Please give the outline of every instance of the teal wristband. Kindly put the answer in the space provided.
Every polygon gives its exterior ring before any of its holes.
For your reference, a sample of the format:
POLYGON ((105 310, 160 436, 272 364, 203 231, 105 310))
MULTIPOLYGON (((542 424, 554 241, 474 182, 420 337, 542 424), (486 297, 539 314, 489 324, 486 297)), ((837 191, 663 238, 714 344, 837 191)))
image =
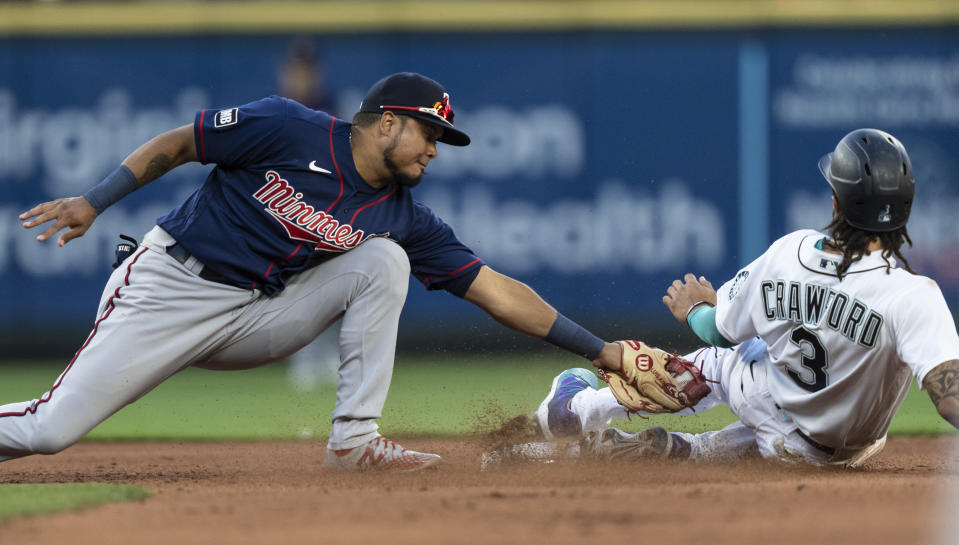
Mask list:
POLYGON ((128 167, 121 165, 107 176, 99 183, 82 195, 99 214, 116 202, 137 189, 138 185, 137 179, 128 167))
POLYGON ((692 310, 688 317, 688 324, 694 333, 702 340, 712 346, 727 348, 734 345, 722 336, 716 325, 716 308, 708 304, 704 304, 697 307, 692 310))

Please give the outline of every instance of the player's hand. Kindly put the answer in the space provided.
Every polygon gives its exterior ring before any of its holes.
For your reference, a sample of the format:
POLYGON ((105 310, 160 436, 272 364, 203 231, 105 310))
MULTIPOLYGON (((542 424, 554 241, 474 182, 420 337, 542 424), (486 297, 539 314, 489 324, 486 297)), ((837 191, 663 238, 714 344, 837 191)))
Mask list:
POLYGON ((19 220, 28 220, 23 223, 24 228, 31 228, 45 223, 51 220, 55 220, 45 231, 36 237, 38 241, 45 241, 63 229, 68 229, 58 237, 58 246, 61 247, 71 240, 81 236, 88 230, 98 215, 88 201, 82 197, 70 197, 40 204, 20 215, 19 220))
POLYGON ((621 345, 617 343, 610 343, 606 342, 604 347, 599 356, 591 362, 594 367, 616 371, 620 370, 622 366, 621 362, 623 349, 621 345))
POLYGON ((667 288, 667 293, 662 299, 663 303, 667 306, 676 319, 681 323, 686 324, 686 314, 695 303, 702 301, 712 306, 716 306, 716 292, 709 281, 703 276, 698 277, 688 272, 682 281, 677 279, 667 288))

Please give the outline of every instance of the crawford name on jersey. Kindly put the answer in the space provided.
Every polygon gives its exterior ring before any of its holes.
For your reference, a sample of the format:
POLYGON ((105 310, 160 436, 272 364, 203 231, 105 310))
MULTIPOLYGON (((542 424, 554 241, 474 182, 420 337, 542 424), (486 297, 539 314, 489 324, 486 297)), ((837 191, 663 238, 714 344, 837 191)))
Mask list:
POLYGON ((763 280, 760 285, 766 316, 769 321, 783 320, 814 326, 824 326, 839 332, 849 340, 867 348, 873 348, 876 344, 880 334, 883 321, 882 315, 871 309, 860 300, 852 298, 843 291, 815 283, 787 282, 783 280, 763 280))

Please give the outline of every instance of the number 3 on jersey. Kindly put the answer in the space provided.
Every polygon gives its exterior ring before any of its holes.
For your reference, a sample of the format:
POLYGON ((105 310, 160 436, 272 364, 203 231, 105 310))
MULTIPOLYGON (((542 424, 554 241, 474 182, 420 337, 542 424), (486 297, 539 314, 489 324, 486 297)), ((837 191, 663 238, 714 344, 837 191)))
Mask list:
POLYGON ((826 372, 828 365, 828 354, 818 336, 804 327, 797 327, 790 335, 791 342, 800 348, 801 358, 801 366, 807 371, 804 373, 794 370, 790 365, 786 364, 786 372, 798 386, 810 392, 816 392, 826 387, 828 382, 828 376, 826 372), (811 381, 808 373, 812 373, 811 381))

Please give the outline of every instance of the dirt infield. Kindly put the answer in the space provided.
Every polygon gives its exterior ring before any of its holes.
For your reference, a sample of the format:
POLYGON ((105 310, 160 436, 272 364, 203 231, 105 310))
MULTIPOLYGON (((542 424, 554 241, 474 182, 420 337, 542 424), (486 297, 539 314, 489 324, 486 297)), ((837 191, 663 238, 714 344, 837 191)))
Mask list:
POLYGON ((321 466, 325 445, 320 442, 202 444, 194 443, 82 443, 56 456, 36 456, 0 464, 0 483, 113 482, 142 485, 155 494, 139 502, 109 505, 71 513, 23 519, 0 526, 0 543, 138 544, 371 544, 524 544, 622 543, 642 545, 693 543, 711 544, 927 543, 932 529, 949 515, 937 504, 943 487, 959 487, 959 437, 942 438, 893 438, 878 457, 860 471, 787 466, 756 460, 727 465, 668 463, 616 464, 617 471, 591 462, 566 461, 513 465, 480 472, 481 440, 406 440, 407 446, 443 454, 445 463, 438 469, 414 474, 346 474, 326 472, 321 466))

